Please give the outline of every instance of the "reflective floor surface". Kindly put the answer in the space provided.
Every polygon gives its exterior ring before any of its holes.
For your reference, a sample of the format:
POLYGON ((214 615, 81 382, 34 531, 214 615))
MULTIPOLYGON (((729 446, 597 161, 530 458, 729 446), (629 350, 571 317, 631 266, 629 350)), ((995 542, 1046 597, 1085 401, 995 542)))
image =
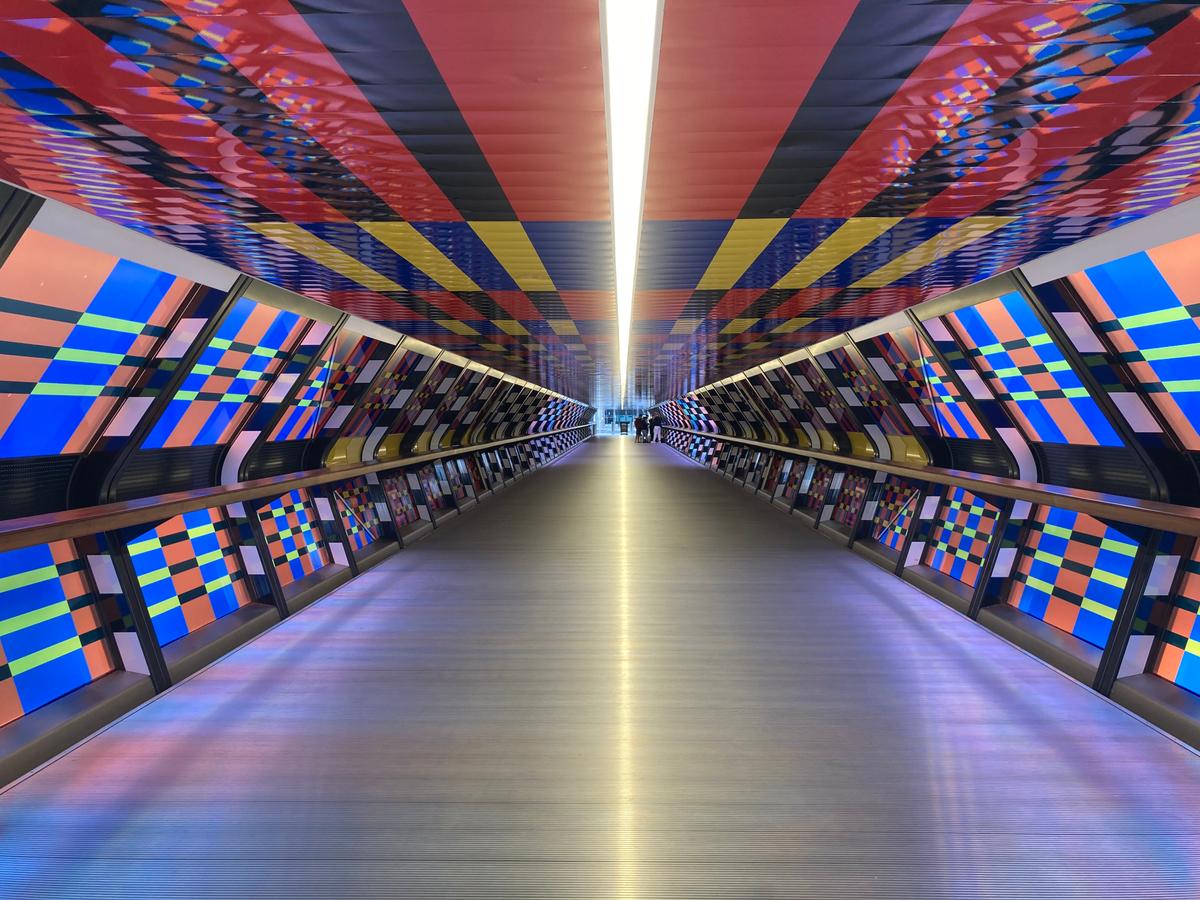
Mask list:
POLYGON ((610 898, 815 898, 1200 897, 1200 758, 957 614, 666 448, 599 439, 501 494, 213 666, 0 796, 0 897, 7 898, 610 898))

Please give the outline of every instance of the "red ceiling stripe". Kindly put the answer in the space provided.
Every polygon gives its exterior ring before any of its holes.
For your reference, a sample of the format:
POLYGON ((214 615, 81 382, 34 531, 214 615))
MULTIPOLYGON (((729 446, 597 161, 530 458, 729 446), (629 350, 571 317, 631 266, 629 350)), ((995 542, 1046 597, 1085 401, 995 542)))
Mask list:
POLYGON ((4 0, 0 29, 0 50, 83 100, 124 123, 177 156, 207 170, 221 182, 292 222, 345 221, 345 217, 230 133, 186 103, 174 90, 159 83, 47 0, 4 0))
POLYGON ((274 106, 294 116, 295 124, 314 137, 355 176, 402 217, 411 221, 460 221, 460 214, 288 0, 257 0, 252 9, 236 15, 199 15, 196 0, 164 0, 184 21, 261 90, 274 106), (309 95, 308 86, 316 86, 309 95))
POLYGON ((599 3, 578 0, 548 3, 538 0, 405 0, 405 4, 445 81, 518 217, 525 220, 605 220, 609 218, 608 164, 600 42, 599 3))
POLYGON ((826 0, 820 3, 707 0, 671 0, 665 6, 645 204, 646 220, 729 219, 737 217, 855 8, 857 0, 826 0))
POLYGON ((1028 214, 1043 217, 1098 216, 1116 216, 1133 213, 1144 215, 1193 198, 1200 192, 1200 173, 1189 164, 1195 157, 1198 139, 1193 135, 1190 140, 1164 144, 1113 171, 1085 183, 1075 190, 1058 195, 1041 204, 1028 214), (1176 164, 1167 175, 1159 167, 1172 165, 1173 158, 1176 164))
POLYGON ((485 321, 487 317, 453 293, 444 290, 428 291, 423 290, 411 292, 417 297, 437 307, 447 313, 449 317, 463 322, 480 321, 485 321))
POLYGON ((1143 52, 1101 77, 1033 129, 1023 132, 1017 140, 969 173, 968 177, 948 187, 912 214, 916 216, 967 216, 977 213, 1007 195, 1029 184, 1075 153, 1090 146, 1199 81, 1195 63, 1196 48, 1200 43, 1200 18, 1194 13, 1149 45, 1143 52))
POLYGON ((41 130, 35 119, 0 102, 0 176, 63 203, 111 218, 121 219, 121 213, 129 213, 132 222, 160 224, 202 224, 225 223, 229 221, 223 214, 133 168, 126 166, 99 150, 88 156, 86 169, 81 170, 78 164, 85 145, 72 146, 68 155, 60 163, 61 140, 55 135, 41 130), (87 190, 81 191, 80 172, 86 180, 87 190))
POLYGON ((492 290, 487 292, 489 297, 506 310, 513 319, 520 320, 531 320, 540 321, 545 318, 544 314, 536 307, 525 293, 520 291, 504 291, 492 290))
POLYGON ((712 306, 706 317, 711 320, 728 319, 736 317, 765 292, 760 288, 736 288, 728 291, 712 306))
POLYGON ((1043 24, 1049 17, 1066 29, 1083 17, 1081 11, 1068 4, 1053 9, 1044 4, 1018 4, 999 6, 992 0, 977 0, 969 6, 887 104, 868 125, 794 215, 798 217, 852 217, 934 146, 947 124, 947 115, 964 119, 969 112, 990 102, 996 90, 1024 67, 1031 63, 1043 40, 1026 21, 1043 24), (1012 43, 982 44, 972 41, 982 35, 999 35, 1012 43), (941 98, 956 98, 953 104, 941 98))

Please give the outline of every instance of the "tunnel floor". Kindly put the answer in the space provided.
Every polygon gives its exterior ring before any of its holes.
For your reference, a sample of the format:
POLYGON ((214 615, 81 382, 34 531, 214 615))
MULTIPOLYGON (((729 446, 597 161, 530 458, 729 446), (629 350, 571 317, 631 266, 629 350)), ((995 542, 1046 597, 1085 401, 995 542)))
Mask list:
POLYGON ((0 795, 0 896, 24 898, 467 897, 743 898, 1200 897, 1200 757, 956 613, 665 447, 598 438, 496 496, 155 700, 0 795))

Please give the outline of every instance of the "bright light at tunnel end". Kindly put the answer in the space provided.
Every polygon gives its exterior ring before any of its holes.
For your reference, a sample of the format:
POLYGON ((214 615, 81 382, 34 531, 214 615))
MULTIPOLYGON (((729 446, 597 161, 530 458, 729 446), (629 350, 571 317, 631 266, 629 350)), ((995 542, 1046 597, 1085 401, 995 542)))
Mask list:
POLYGON ((621 400, 624 404, 629 374, 629 360, 634 294, 643 205, 653 95, 658 53, 662 0, 601 0, 607 120, 613 224, 615 287, 618 333, 618 372, 621 400))

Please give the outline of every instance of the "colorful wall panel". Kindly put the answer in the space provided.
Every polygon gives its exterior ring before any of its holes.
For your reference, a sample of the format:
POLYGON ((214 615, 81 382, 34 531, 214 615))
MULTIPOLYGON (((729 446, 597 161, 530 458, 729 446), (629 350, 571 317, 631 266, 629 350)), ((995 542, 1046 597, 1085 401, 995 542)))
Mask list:
POLYGON ((127 546, 139 586, 160 644, 165 646, 246 605, 252 600, 236 542, 219 508, 183 513, 129 539, 127 546))
POLYGON ((831 514, 832 521, 853 531, 857 526, 861 511, 871 484, 871 475, 852 472, 845 475, 831 514))
POLYGON ((86 451, 162 338, 193 287, 192 282, 33 230, 26 230, 0 268, 0 422, 0 458, 82 453, 86 451))
POLYGON ((1200 325, 1200 236, 1194 236, 1086 269, 1068 278, 1102 335, 1107 339, 1125 369, 1148 396, 1173 434, 1185 449, 1200 452, 1200 325))
POLYGON ((385 476, 381 478, 381 483, 389 502, 397 528, 403 528, 417 523, 421 518, 420 512, 414 499, 406 478, 403 474, 385 476))
POLYGON ((1141 535, 1115 528, 1087 515, 1042 505, 1030 517, 1023 545, 1020 550, 1006 602, 1028 614, 1101 648, 1105 645, 1119 604, 1127 586, 1141 535))
POLYGON ((996 298, 949 314, 945 319, 966 349, 966 353, 1029 440, 1042 443, 1123 447, 1122 439, 1049 334, 1023 294, 1013 291, 996 298))
POLYGON ((1149 671, 1196 694, 1200 694, 1200 542, 1183 558, 1178 581, 1154 657, 1149 671))
POLYGON ((921 563, 973 588, 977 585, 990 542, 995 534, 1001 511, 998 507, 961 487, 948 487, 941 501, 921 563))
POLYGON ((286 587, 330 564, 331 560, 319 523, 320 519, 310 495, 305 488, 293 490, 258 509, 256 513, 269 552, 270 562, 281 586, 286 587))
POLYGON ((364 476, 336 484, 331 487, 338 513, 352 550, 361 551, 380 540, 382 533, 382 524, 374 504, 373 493, 364 476))
POLYGON ((263 395, 302 335, 310 321, 297 314, 241 297, 233 305, 167 405, 165 410, 143 443, 145 449, 224 444, 233 438, 250 406, 263 395))
POLYGON ((917 485, 895 476, 889 476, 884 483, 872 523, 872 538, 887 547, 898 552, 902 549, 915 520, 920 491, 917 485))
POLYGON ((988 432, 966 396, 923 338, 918 335, 914 327, 910 326, 872 337, 868 343, 895 375, 893 386, 920 414, 928 429, 940 437, 965 440, 989 440, 988 432))
POLYGON ((62 541, 0 552, 0 725, 10 722, 114 670, 115 665, 105 637, 99 612, 84 575, 84 564, 69 541, 62 541))
POLYGON ((824 463, 816 463, 805 496, 803 505, 810 510, 820 511, 825 503, 828 492, 836 473, 832 467, 824 463))

